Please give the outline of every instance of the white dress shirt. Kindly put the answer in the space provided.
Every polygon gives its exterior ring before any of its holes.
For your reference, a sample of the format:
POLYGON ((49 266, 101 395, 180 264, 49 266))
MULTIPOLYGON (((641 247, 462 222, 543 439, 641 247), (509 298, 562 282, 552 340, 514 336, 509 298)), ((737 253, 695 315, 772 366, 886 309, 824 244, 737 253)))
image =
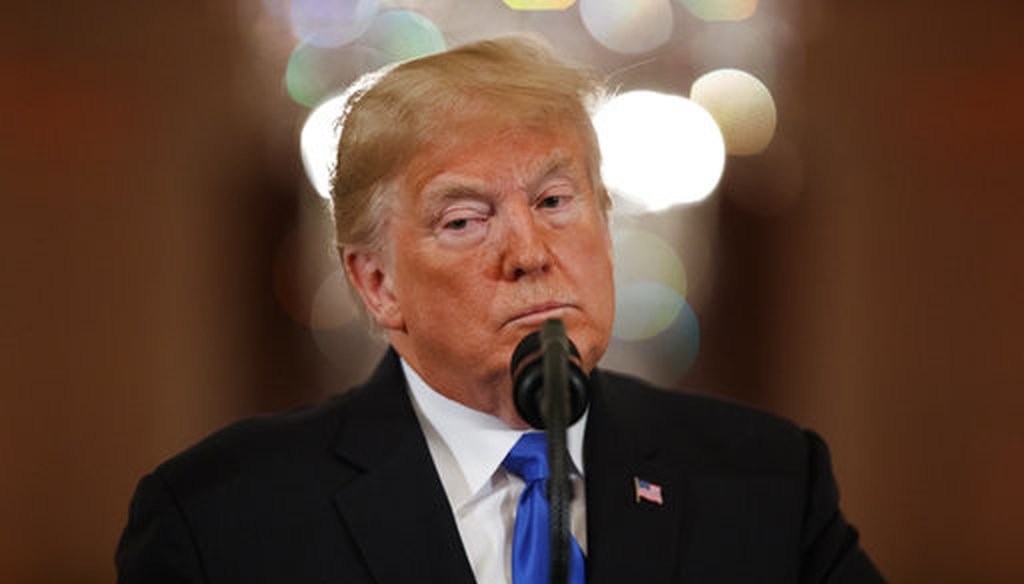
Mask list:
MULTIPOLYGON (((404 359, 400 362, 408 382, 413 405, 426 439, 434 463, 454 514, 459 533, 477 582, 496 583, 511 583, 511 554, 515 513, 525 482, 500 466, 507 453, 527 430, 511 428, 494 416, 472 409, 446 397, 429 387, 404 359)), ((571 509, 571 529, 582 550, 586 553, 586 526, 582 455, 586 414, 567 430, 567 446, 574 467, 571 471, 574 493, 571 509)))

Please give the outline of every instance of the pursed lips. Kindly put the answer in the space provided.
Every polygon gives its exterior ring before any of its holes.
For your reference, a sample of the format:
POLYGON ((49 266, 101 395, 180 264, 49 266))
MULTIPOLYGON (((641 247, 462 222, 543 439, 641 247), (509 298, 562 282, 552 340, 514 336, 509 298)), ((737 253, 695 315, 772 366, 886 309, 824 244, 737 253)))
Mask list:
POLYGON ((504 323, 505 325, 516 324, 538 324, 543 321, 554 316, 552 313, 576 308, 575 304, 564 302, 546 302, 544 303, 536 304, 516 313, 504 323))

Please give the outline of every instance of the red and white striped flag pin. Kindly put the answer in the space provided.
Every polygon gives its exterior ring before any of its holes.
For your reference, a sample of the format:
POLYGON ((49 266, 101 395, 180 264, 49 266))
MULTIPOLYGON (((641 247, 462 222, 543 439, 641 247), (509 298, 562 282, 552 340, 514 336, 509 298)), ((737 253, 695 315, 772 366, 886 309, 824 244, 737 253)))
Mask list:
POLYGON ((662 486, 634 476, 635 496, 635 500, 638 504, 642 500, 658 505, 663 505, 662 486))

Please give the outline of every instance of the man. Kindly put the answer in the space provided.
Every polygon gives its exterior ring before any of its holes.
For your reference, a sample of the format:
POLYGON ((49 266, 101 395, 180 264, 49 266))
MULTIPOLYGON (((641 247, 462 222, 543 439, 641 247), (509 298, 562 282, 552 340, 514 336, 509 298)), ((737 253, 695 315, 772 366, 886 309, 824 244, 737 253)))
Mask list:
POLYGON ((591 76, 562 64, 530 42, 509 39, 480 43, 400 65, 360 84, 351 92, 343 119, 333 196, 340 258, 372 324, 392 345, 370 381, 315 409, 241 422, 167 462, 140 482, 117 556, 120 582, 288 583, 520 582, 531 555, 520 544, 521 501, 532 488, 511 462, 529 429, 514 408, 508 362, 517 343, 549 318, 562 319, 592 379, 588 412, 567 432, 576 496, 572 503, 573 579, 600 582, 881 582, 841 514, 825 445, 815 436, 769 415, 716 400, 660 391, 634 380, 595 369, 609 342, 614 306, 611 247, 607 219, 609 199, 599 178, 600 155, 585 104, 599 89, 591 76))

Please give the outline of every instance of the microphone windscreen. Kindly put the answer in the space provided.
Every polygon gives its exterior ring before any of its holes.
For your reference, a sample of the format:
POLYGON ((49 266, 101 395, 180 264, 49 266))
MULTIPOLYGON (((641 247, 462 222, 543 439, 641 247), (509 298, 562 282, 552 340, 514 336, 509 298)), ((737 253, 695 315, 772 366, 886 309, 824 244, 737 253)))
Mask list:
MULTIPOLYGON (((544 382, 543 363, 543 341, 541 331, 536 331, 523 338, 514 350, 510 365, 510 371, 513 383, 513 402, 521 418, 534 428, 547 429, 541 405, 544 382)), ((568 348, 568 384, 569 418, 568 423, 574 423, 586 409, 589 379, 580 367, 581 356, 573 342, 565 336, 568 348)))

